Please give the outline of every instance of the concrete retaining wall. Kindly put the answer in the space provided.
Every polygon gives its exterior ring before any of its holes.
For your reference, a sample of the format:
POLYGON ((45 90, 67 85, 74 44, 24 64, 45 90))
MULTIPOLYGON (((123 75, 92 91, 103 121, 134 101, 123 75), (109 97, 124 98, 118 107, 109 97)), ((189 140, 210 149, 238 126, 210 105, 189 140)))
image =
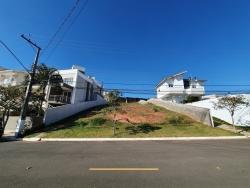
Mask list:
POLYGON ((196 107, 184 104, 179 104, 165 101, 158 99, 149 99, 148 102, 167 109, 178 113, 183 114, 190 117, 195 120, 204 124, 214 127, 213 121, 212 117, 210 113, 210 110, 206 108, 196 107))
POLYGON ((45 125, 49 125, 57 122, 64 119, 69 117, 80 112, 96 106, 105 105, 107 102, 102 97, 98 96, 96 101, 89 101, 80 103, 72 104, 65 105, 53 108, 49 108, 45 113, 44 119, 43 121, 45 125))

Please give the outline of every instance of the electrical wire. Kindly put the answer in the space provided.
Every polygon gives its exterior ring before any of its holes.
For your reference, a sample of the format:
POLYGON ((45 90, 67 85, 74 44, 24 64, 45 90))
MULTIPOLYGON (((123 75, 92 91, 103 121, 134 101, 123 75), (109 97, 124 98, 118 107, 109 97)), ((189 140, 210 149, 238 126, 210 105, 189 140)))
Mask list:
POLYGON ((23 62, 17 57, 13 51, 13 50, 10 49, 4 42, 0 40, 0 42, 10 53, 16 60, 25 70, 29 75, 29 72, 28 68, 26 68, 23 62))
POLYGON ((78 18, 82 12, 87 7, 88 1, 89 0, 85 0, 85 1, 77 15, 74 17, 72 21, 67 28, 60 39, 58 41, 47 57, 45 60, 45 62, 47 62, 56 50, 60 44, 61 43, 68 32, 78 18))
MULTIPOLYGON (((103 84, 108 85, 125 85, 138 86, 136 85, 140 86, 144 86, 142 85, 148 86, 146 85, 151 86, 155 86, 158 84, 148 83, 128 83, 112 82, 114 83, 110 82, 112 83, 107 82, 103 82, 103 84)), ((210 86, 217 87, 221 86, 225 87, 223 86, 230 87, 235 87, 242 86, 242 87, 246 86, 250 86, 250 84, 204 84, 204 86, 210 86)), ((181 85, 174 85, 177 86, 184 86, 183 84, 181 85)))
MULTIPOLYGON (((250 87, 250 84, 204 84, 204 87, 209 86, 214 86, 229 87, 250 87)), ((106 85, 123 85, 132 86, 130 85, 134 86, 132 85, 138 86, 136 85, 140 86, 147 85, 151 86, 155 86, 157 84, 141 83, 134 83, 136 84, 130 83, 112 83, 104 82, 101 84, 106 85)), ((71 83, 75 83, 79 84, 81 83, 85 83, 85 81, 67 81, 64 83, 68 82, 71 83)), ((178 85, 173 85, 175 86, 179 86, 184 87, 184 85, 180 85, 182 84, 178 85)))
POLYGON ((63 28, 64 26, 73 14, 74 12, 77 8, 80 1, 81 0, 76 0, 75 4, 74 5, 70 10, 69 12, 63 20, 61 24, 59 26, 56 31, 52 36, 48 43, 47 44, 44 48, 43 53, 46 51, 53 42, 59 33, 63 28))
MULTIPOLYGON (((136 89, 131 88, 111 87, 105 87, 104 85, 103 89, 108 92, 111 91, 116 90, 122 92, 120 93, 137 94, 146 94, 150 95, 163 94, 167 93, 169 94, 184 93, 186 92, 182 92, 177 88, 170 88, 170 90, 163 89, 159 91, 160 90, 157 91, 153 88, 150 87, 149 89, 142 89, 134 88, 136 89)), ((207 94, 213 94, 211 93, 217 94, 215 93, 226 94, 231 93, 231 94, 235 93, 241 94, 246 93, 250 93, 250 88, 247 88, 243 90, 241 89, 235 89, 227 90, 229 89, 217 90, 204 90, 197 88, 191 88, 192 90, 192 94, 201 94, 201 92, 207 94)), ((77 89, 87 89, 86 85, 85 87, 86 81, 64 81, 64 83, 71 85, 73 85, 72 84, 77 86, 77 89)), ((217 84, 212 86, 250 86, 249 84, 237 84, 239 85, 234 84, 228 85, 217 84)), ((183 87, 185 85, 178 85, 183 87)))

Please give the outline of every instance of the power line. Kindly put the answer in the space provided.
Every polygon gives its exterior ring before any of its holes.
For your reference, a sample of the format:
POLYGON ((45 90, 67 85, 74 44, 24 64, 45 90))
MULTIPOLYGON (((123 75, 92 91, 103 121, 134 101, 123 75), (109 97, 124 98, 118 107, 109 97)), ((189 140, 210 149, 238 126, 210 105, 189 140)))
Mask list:
MULTIPOLYGON (((228 84, 229 85, 223 84, 218 84, 214 85, 216 84, 212 85, 213 84, 209 85, 204 85, 204 87, 210 86, 213 87, 211 86, 224 87, 250 87, 250 84, 232 84, 234 85, 228 84)), ((64 83, 69 84, 83 84, 87 82, 83 81, 64 81, 64 83)), ((140 86, 147 85, 149 84, 125 84, 124 82, 124 86, 129 86, 133 85, 132 86, 136 85, 140 86)), ((184 87, 184 85, 176 85, 174 86, 184 87)), ((176 89, 177 92, 178 88, 173 88, 172 89, 174 92, 175 90, 173 89, 176 89)), ((113 89, 117 89, 116 87, 112 87, 113 89)), ((200 89, 198 88, 192 88, 195 89, 200 89)), ((105 83, 102 84, 105 85, 105 84, 108 85, 105 83)), ((130 88, 126 88, 124 89, 128 89, 130 88)), ((156 89, 152 89, 150 90, 154 90, 156 89)), ((166 90, 161 90, 164 91, 166 90)), ((152 88, 151 86, 150 88, 152 88)), ((180 89, 182 89, 181 87, 180 89)))
MULTIPOLYGON (((250 94, 250 90, 246 90, 248 91, 206 91, 205 94, 250 94)), ((121 92, 121 93, 134 94, 145 94, 152 95, 156 95, 156 92, 143 92, 127 91, 123 91, 117 90, 121 92)), ((106 91, 112 91, 110 90, 103 90, 106 91)), ((200 94, 198 93, 192 93, 195 94, 200 94)), ((169 94, 171 94, 170 92, 169 94)))
POLYGON ((62 23, 61 23, 56 31, 51 38, 47 44, 44 48, 43 52, 45 52, 53 42, 59 33, 63 28, 63 27, 67 22, 73 14, 77 7, 80 1, 81 0, 76 0, 75 4, 74 5, 70 10, 66 17, 63 19, 62 23))
MULTIPOLYGON (((70 47, 78 49, 87 48, 93 48, 108 49, 113 50, 122 51, 133 52, 129 49, 123 48, 117 47, 119 46, 114 46, 114 44, 106 43, 95 42, 85 41, 81 41, 65 40, 65 38, 62 44, 60 44, 61 46, 70 47)), ((47 39, 44 38, 42 39, 47 41, 48 37, 47 39)), ((55 39, 55 41, 58 41, 58 39, 55 39)), ((38 35, 33 35, 35 36, 40 36, 38 35)), ((39 38, 41 37, 37 37, 39 38)))
MULTIPOLYGON (((108 83, 110 82, 103 82, 104 85, 124 85, 139 86, 144 86, 142 85, 149 86, 155 86, 158 84, 148 83, 128 83, 114 82, 108 83)), ((210 86, 217 87, 222 86, 231 87, 246 86, 250 86, 250 84, 204 84, 204 86, 210 86)), ((178 85, 174 85, 177 86, 185 86, 182 84, 178 85)))
POLYGON ((28 68, 26 68, 24 64, 14 53, 4 42, 0 40, 0 42, 10 53, 16 60, 26 71, 28 74, 29 72, 28 68))
POLYGON ((52 55, 63 40, 67 33, 73 25, 78 18, 82 12, 87 7, 88 1, 89 0, 85 0, 85 1, 77 15, 74 17, 72 21, 67 28, 62 36, 54 47, 49 54, 45 60, 45 62, 49 60, 49 59, 52 55))
MULTIPOLYGON (((205 84, 204 87, 209 86, 221 86, 236 87, 241 87, 245 86, 246 87, 250 87, 250 84, 205 84)), ((134 83, 136 84, 130 83, 110 83, 104 82, 101 84, 106 85, 104 84, 109 85, 126 85, 124 86, 129 85, 127 86, 133 85, 131 86, 136 85, 140 86, 143 85, 150 85, 155 86, 155 84, 143 83, 134 83)), ((85 81, 65 81, 65 83, 77 83, 75 84, 85 83, 85 81)), ((181 85, 176 85, 174 86, 179 86, 184 87, 184 85, 179 84, 181 85)), ((95 80, 95 81, 99 82, 96 80, 95 80)))
MULTIPOLYGON (((162 90, 157 92, 155 89, 139 89, 121 88, 105 88, 104 86, 103 91, 107 92, 115 90, 119 91, 124 94, 144 95, 150 95, 154 96, 158 93, 159 94, 165 94, 167 93, 171 95, 172 94, 185 94, 185 92, 180 92, 180 90, 162 90)), ((240 90, 241 89, 235 90, 227 90, 223 89, 225 90, 206 90, 205 89, 204 94, 220 94, 218 95, 227 94, 250 94, 250 89, 240 90)), ((70 85, 71 84, 75 83, 77 84, 81 83, 85 83, 87 82, 82 82, 71 81, 67 82, 63 82, 70 85)), ((87 89, 88 87, 81 85, 83 86, 78 86, 74 88, 81 89, 87 89)), ((204 91, 200 90, 197 91, 192 91, 192 94, 199 94, 204 91)), ((99 90, 99 88, 94 88, 94 90, 99 90)))

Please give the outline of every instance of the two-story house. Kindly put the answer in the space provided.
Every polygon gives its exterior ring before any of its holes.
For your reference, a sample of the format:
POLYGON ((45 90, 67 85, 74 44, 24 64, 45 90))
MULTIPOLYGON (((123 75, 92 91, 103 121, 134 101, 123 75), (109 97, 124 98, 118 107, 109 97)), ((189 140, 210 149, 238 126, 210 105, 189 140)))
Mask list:
MULTIPOLYGON (((49 82, 46 88, 45 95, 45 101, 43 105, 45 112, 43 119, 43 125, 49 125, 76 114, 87 109, 106 104, 107 103, 102 95, 102 85, 93 77, 89 76, 85 74, 85 69, 82 67, 73 65, 71 69, 61 70, 56 71, 62 76, 63 82, 59 87, 49 80, 49 82)), ((16 134, 17 133, 23 130, 25 121, 20 119, 19 119, 16 130, 16 134)), ((33 90, 34 89, 39 92, 36 86, 33 86, 33 90)))
POLYGON ((48 88, 47 92, 47 96, 49 105, 55 106, 67 104, 74 104, 89 101, 94 101, 97 99, 97 95, 102 95, 102 85, 93 77, 86 75, 85 70, 85 68, 79 66, 73 65, 71 69, 62 70, 58 70, 58 71, 61 76, 63 80, 63 83, 61 85, 62 91, 59 95, 55 88, 52 87, 48 88))
POLYGON ((193 96, 201 98, 205 93, 205 91, 204 84, 205 80, 200 80, 195 77, 184 78, 184 76, 187 71, 183 71, 174 75, 165 77, 162 81, 161 80, 157 86, 156 85, 157 98, 164 100, 170 101, 172 102, 181 103, 189 96, 193 96))

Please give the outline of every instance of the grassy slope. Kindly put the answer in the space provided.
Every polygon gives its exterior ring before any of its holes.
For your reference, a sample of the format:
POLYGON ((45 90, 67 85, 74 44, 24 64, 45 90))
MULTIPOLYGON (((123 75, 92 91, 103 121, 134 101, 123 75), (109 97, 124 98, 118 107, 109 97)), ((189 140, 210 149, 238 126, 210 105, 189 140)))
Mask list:
POLYGON ((231 124, 218 118, 214 117, 213 118, 215 128, 216 127, 220 125, 224 125, 223 124, 227 125, 231 125, 231 124))
POLYGON ((236 135, 236 134, 219 129, 210 127, 197 122, 187 117, 150 104, 144 105, 136 103, 129 104, 123 104, 117 113, 118 117, 124 117, 117 122, 116 136, 113 136, 113 120, 112 122, 113 112, 108 106, 98 110, 98 108, 65 121, 57 124, 50 128, 44 130, 45 134, 44 137, 51 138, 55 137, 59 138, 68 137, 117 137, 166 137, 189 136, 225 136, 236 135), (158 117, 159 122, 155 122, 158 117))

